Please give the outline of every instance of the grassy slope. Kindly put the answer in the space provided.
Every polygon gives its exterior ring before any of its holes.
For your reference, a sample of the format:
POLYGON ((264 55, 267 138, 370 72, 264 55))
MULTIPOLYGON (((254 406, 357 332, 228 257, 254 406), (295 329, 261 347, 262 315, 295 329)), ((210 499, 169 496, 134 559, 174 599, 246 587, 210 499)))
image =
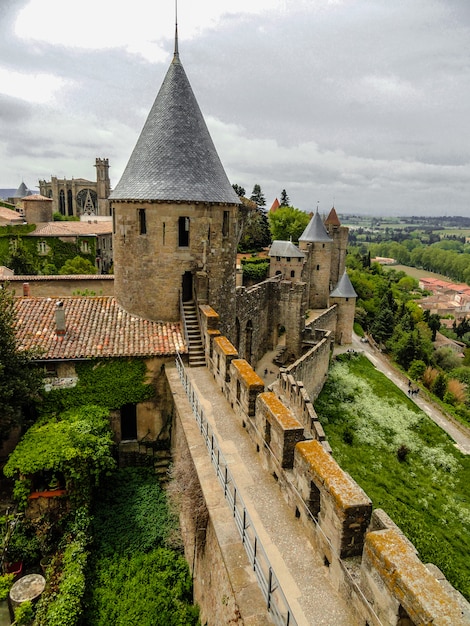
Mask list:
POLYGON ((470 600, 470 575, 468 559, 470 552, 470 459, 459 452, 445 433, 440 429, 364 357, 359 357, 333 369, 329 381, 315 405, 338 463, 362 486, 373 502, 374 508, 383 508, 417 547, 422 561, 435 563, 444 573, 451 583, 470 600), (410 450, 404 461, 398 461, 397 452, 402 444, 410 450))

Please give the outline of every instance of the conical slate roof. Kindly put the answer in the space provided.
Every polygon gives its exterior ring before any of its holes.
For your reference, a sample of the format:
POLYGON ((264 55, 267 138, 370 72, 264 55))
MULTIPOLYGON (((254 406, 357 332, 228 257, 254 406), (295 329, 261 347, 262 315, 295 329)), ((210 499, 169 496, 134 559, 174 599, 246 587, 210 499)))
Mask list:
POLYGON ((331 242, 332 240, 329 235, 317 210, 309 223, 300 237, 298 241, 317 242, 331 242))
POLYGON ((345 271, 341 278, 338 282, 334 290, 330 293, 330 297, 356 298, 358 294, 356 293, 347 273, 345 271))
POLYGON ((22 198, 26 196, 30 193, 27 187, 24 182, 22 182, 16 191, 13 197, 16 198, 22 198))
POLYGON ((125 170, 119 182, 109 197, 113 200, 144 200, 202 202, 239 204, 239 199, 228 180, 183 67, 176 48, 174 57, 125 170))

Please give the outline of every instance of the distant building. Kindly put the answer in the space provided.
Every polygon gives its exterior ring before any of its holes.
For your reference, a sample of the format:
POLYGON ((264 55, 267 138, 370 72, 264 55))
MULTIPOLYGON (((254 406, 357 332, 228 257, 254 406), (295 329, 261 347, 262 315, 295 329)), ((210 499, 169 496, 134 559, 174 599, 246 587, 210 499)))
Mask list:
POLYGON ((109 164, 108 159, 96 158, 95 164, 97 176, 96 182, 81 178, 61 179, 53 176, 51 181, 39 180, 40 194, 53 200, 52 210, 66 216, 81 216, 110 215, 108 198, 110 194, 109 164))

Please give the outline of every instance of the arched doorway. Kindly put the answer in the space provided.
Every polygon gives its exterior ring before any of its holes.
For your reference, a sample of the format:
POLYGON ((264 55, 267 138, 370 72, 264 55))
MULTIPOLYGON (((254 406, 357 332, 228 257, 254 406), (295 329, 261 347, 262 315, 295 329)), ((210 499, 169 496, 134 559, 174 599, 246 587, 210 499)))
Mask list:
POLYGON ((182 298, 183 302, 187 302, 193 300, 193 277, 191 271, 187 271, 183 274, 182 281, 182 298))

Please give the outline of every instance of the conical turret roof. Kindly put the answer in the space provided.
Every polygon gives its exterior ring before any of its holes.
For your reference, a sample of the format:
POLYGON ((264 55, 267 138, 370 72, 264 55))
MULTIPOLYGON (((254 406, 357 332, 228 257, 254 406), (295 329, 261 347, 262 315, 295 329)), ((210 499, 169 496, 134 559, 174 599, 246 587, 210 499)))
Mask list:
POLYGON ((330 297, 356 298, 358 294, 356 293, 347 273, 345 271, 341 278, 338 282, 334 290, 330 293, 330 297))
POLYGON ((13 197, 16 198, 22 198, 28 195, 29 191, 25 183, 23 182, 22 182, 16 191, 13 197))
POLYGON ((331 242, 332 240, 329 235, 317 210, 309 223, 300 237, 298 241, 315 242, 331 242))
POLYGON ((341 224, 335 209, 335 207, 332 207, 328 216, 325 221, 325 225, 327 225, 340 226, 341 224))
POLYGON ((174 57, 122 177, 110 196, 111 200, 145 200, 223 203, 239 204, 239 200, 226 175, 183 67, 176 46, 174 57))

